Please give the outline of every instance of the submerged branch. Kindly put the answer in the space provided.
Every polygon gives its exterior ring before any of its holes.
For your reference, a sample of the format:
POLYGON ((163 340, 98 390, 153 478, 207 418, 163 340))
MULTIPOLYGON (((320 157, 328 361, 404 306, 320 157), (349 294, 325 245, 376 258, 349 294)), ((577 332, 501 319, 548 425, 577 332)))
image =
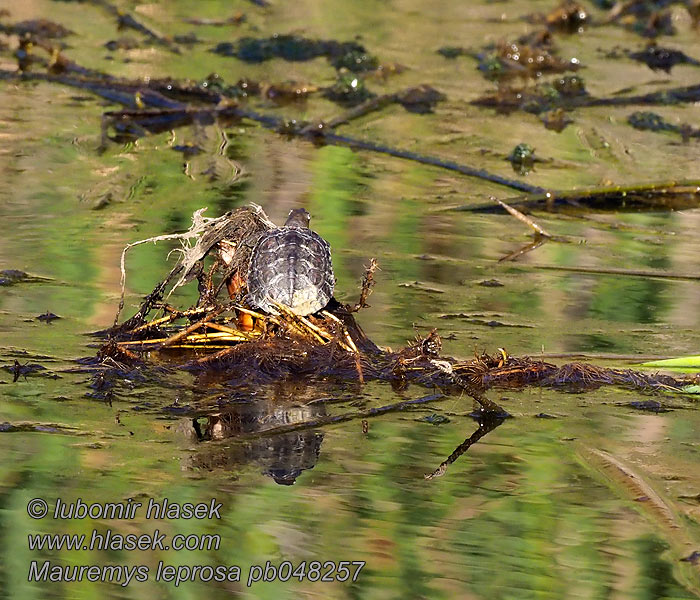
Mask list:
MULTIPOLYGON (((509 205, 520 210, 541 210, 549 212, 566 212, 579 213, 597 210, 601 211, 678 210, 697 208, 700 204, 700 179, 671 180, 628 185, 604 186, 602 187, 532 193, 506 200, 509 205)), ((443 209, 449 211, 486 212, 490 213, 499 210, 491 203, 486 204, 454 206, 443 209)))
POLYGON ((438 157, 420 154, 410 151, 387 146, 366 140, 330 133, 316 134, 320 142, 344 146, 357 150, 366 150, 415 162, 444 169, 521 191, 532 193, 545 193, 544 188, 517 181, 473 167, 438 157))
POLYGON ((564 271, 572 272, 596 274, 609 275, 618 275, 635 277, 668 279, 692 281, 696 281, 700 280, 700 275, 669 272, 662 272, 645 270, 627 269, 607 267, 563 266, 565 265, 550 265, 528 264, 529 267, 538 269, 564 271))
MULTIPOLYGON (((118 81, 108 78, 94 78, 44 73, 20 73, 0 69, 0 78, 11 78, 49 81, 86 90, 129 107, 131 111, 118 111, 107 113, 108 119, 115 123, 133 124, 135 132, 142 135, 147 131, 164 131, 190 122, 194 119, 215 119, 221 117, 252 120, 267 128, 289 136, 305 138, 317 143, 350 147, 355 150, 369 151, 436 167, 459 173, 520 191, 531 193, 545 192, 543 188, 497 175, 478 168, 433 156, 424 155, 374 142, 327 132, 323 125, 309 129, 307 124, 292 125, 275 115, 264 114, 238 105, 233 99, 229 99, 227 104, 205 108, 197 107, 170 99, 164 95, 165 87, 156 81, 158 92, 150 88, 150 95, 139 94, 140 90, 149 90, 151 83, 118 81), (159 110, 142 109, 143 104, 152 106, 156 102, 159 110)), ((191 88, 180 88, 171 82, 167 91, 173 95, 183 90, 192 95, 191 88)), ((334 124, 343 122, 342 118, 334 124)))

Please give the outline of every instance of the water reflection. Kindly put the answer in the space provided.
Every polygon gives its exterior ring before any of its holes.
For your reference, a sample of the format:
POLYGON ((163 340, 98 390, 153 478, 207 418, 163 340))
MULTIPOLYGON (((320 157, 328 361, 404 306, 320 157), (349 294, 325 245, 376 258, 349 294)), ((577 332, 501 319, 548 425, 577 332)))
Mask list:
MULTIPOLYGON (((220 470, 238 472, 251 463, 258 465, 263 473, 281 485, 292 485, 303 472, 314 468, 319 458, 324 436, 321 426, 350 421, 359 421, 362 433, 366 436, 370 428, 368 419, 385 413, 409 409, 443 398, 440 393, 376 407, 364 407, 365 402, 359 399, 352 403, 356 409, 329 414, 328 405, 339 400, 322 396, 320 389, 300 381, 285 381, 272 385, 270 395, 237 394, 227 402, 225 396, 218 396, 218 404, 226 404, 225 408, 183 420, 177 428, 180 438, 195 443, 195 452, 186 461, 187 469, 220 470)), ((470 415, 478 426, 435 470, 424 476, 428 480, 444 475, 449 467, 485 436, 501 425, 510 415, 505 412, 477 410, 470 415)), ((423 421, 436 422, 425 417, 423 421)))
POLYGON ((318 460, 324 433, 311 429, 264 435, 267 430, 288 426, 302 425, 327 414, 326 407, 321 398, 313 398, 314 388, 306 386, 302 383, 288 381, 273 385, 271 397, 258 397, 250 396, 244 399, 237 399, 223 410, 206 414, 184 421, 178 429, 181 434, 198 443, 197 450, 189 459, 189 468, 212 470, 221 469, 235 472, 248 463, 258 464, 263 473, 281 485, 292 485, 304 471, 314 468, 318 460), (219 443, 225 440, 234 441, 230 446, 219 443))
POLYGON ((483 411, 478 411, 472 415, 478 425, 477 430, 456 448, 445 461, 442 462, 439 467, 429 474, 424 475, 426 479, 432 479, 444 475, 449 465, 453 463, 471 448, 471 446, 502 424, 506 420, 507 416, 483 411))

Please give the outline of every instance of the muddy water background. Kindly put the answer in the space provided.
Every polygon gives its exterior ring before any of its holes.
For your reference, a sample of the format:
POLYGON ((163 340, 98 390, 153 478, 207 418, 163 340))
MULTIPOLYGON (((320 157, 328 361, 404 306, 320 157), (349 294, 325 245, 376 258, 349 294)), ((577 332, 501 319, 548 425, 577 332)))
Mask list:
MULTIPOLYGON (((276 385, 242 397, 220 380, 201 381, 183 373, 121 382, 112 406, 93 398, 88 375, 22 378, 14 384, 8 372, 0 376, 0 421, 31 429, 0 434, 0 583, 5 597, 128 598, 201 596, 375 598, 692 598, 700 591, 698 567, 678 560, 700 549, 700 418, 693 402, 669 397, 674 411, 649 415, 623 406, 640 394, 608 389, 569 395, 539 389, 491 393, 514 416, 432 482, 423 478, 475 429, 470 399, 454 397, 418 410, 374 419, 366 436, 357 422, 285 437, 238 440, 228 436, 258 421, 277 422, 385 404, 429 393, 417 387, 398 392, 386 386, 276 385), (29 561, 48 558, 64 564, 236 564, 310 560, 365 560, 368 564, 354 584, 182 584, 38 584, 26 582, 29 561), (25 505, 33 497, 100 502, 167 497, 176 502, 218 500, 225 504, 221 521, 130 522, 31 521, 25 505), (219 551, 187 553, 28 552, 27 533, 90 533, 94 527, 121 532, 218 533, 223 539, 219 551), (203 408, 199 424, 218 439, 197 443, 190 420, 179 415, 186 409, 203 408), (450 420, 438 426, 422 419, 433 414, 450 420), (222 417, 210 409, 221 400, 229 404, 222 417)), ((359 322, 378 344, 396 346, 438 324, 447 354, 460 356, 503 347, 513 354, 593 352, 666 356, 696 352, 700 344, 700 292, 695 281, 573 273, 540 266, 638 269, 700 273, 700 212, 619 214, 587 218, 539 216, 540 224, 574 243, 548 245, 512 264, 496 261, 528 240, 526 231, 507 215, 446 212, 444 208, 515 195, 492 185, 399 160, 287 140, 249 125, 182 129, 97 153, 104 103, 81 91, 47 84, 0 84, 0 266, 51 278, 50 282, 0 288, 0 359, 9 366, 16 358, 59 370, 94 352, 88 332, 110 325, 118 299, 120 250, 126 243, 155 234, 186 230, 193 211, 206 205, 211 216, 247 202, 258 202, 279 223, 291 207, 307 206, 316 229, 332 243, 340 299, 351 300, 369 256, 381 263, 377 288, 359 322), (207 150, 187 164, 170 145, 197 142, 207 150), (49 326, 33 319, 47 309, 63 317, 49 326), (498 279, 504 287, 481 287, 486 279, 498 279)), ((465 56, 449 62, 434 51, 442 45, 480 46, 530 31, 521 15, 553 8, 550 2, 444 2, 439 10, 413 0, 380 3, 307 0, 263 10, 250 3, 198 2, 196 16, 222 18, 240 8, 249 18, 240 28, 197 27, 199 37, 210 41, 179 57, 158 46, 110 54, 102 45, 117 36, 112 18, 92 5, 36 1, 7 5, 14 21, 45 16, 77 31, 68 54, 81 64, 128 77, 163 75, 199 79, 217 71, 231 83, 244 76, 271 81, 294 79, 329 85, 335 74, 323 58, 307 63, 270 62, 254 66, 208 53, 205 48, 240 35, 299 31, 311 37, 346 40, 356 36, 383 61, 409 66, 405 74, 369 86, 378 93, 427 82, 448 96, 432 115, 413 115, 396 105, 343 128, 342 132, 464 162, 515 178, 503 157, 519 142, 528 142, 553 163, 538 165, 528 182, 558 189, 698 176, 699 146, 668 134, 635 131, 625 121, 634 108, 590 108, 573 112, 574 123, 559 134, 545 130, 536 117, 522 113, 504 117, 467 103, 492 87, 465 56)), ((667 77, 629 59, 605 60, 598 49, 642 49, 643 39, 619 28, 604 27, 557 39, 561 57, 579 57, 589 92, 602 96, 632 85, 641 92, 697 82, 700 69, 680 65, 667 77)), ((133 308, 163 275, 168 245, 141 247, 130 257, 127 306, 133 308)), ((122 4, 152 26, 171 35, 190 31, 191 2, 122 4)), ((265 111, 299 118, 329 117, 341 110, 323 99, 265 111)), ((674 12, 679 34, 663 41, 700 58, 700 42, 681 9, 674 12)), ((672 122, 698 124, 700 110, 691 105, 654 109, 672 122)))

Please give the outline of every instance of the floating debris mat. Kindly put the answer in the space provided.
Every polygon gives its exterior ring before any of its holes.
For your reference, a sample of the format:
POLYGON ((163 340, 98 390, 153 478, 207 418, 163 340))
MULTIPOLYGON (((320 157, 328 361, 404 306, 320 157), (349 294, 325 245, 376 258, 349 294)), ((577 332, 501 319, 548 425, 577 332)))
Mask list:
MULTIPOLYGON (((128 245, 122 255, 122 278, 125 283, 125 253, 137 244, 178 238, 182 243, 180 260, 163 281, 159 282, 132 317, 111 327, 97 357, 105 363, 108 358, 120 364, 136 364, 163 356, 187 371, 224 370, 231 385, 251 386, 290 377, 329 378, 363 383, 368 379, 386 381, 399 388, 412 384, 435 389, 445 394, 466 392, 483 410, 501 414, 505 412, 483 394, 488 388, 538 385, 578 392, 614 384, 647 392, 683 392, 684 386, 696 384, 695 380, 573 363, 557 366, 527 357, 510 357, 503 348, 493 355, 483 353, 467 361, 441 356, 442 342, 436 330, 396 351, 375 345, 356 322, 353 314, 368 306, 367 301, 375 282, 376 261, 370 261, 362 281, 360 297, 355 305, 343 304, 331 297, 321 309, 309 314, 300 314, 298 309, 266 296, 263 311, 251 305, 247 279, 261 240, 279 243, 276 256, 285 254, 280 237, 288 226, 276 227, 259 207, 254 205, 233 210, 218 218, 205 218, 201 210, 194 213, 192 227, 185 233, 159 236, 128 245), (170 305, 168 299, 174 289, 196 280, 200 296, 194 305, 183 310, 170 305)), ((308 240, 317 235, 310 231, 304 239, 303 225, 293 225, 289 236, 308 240)))

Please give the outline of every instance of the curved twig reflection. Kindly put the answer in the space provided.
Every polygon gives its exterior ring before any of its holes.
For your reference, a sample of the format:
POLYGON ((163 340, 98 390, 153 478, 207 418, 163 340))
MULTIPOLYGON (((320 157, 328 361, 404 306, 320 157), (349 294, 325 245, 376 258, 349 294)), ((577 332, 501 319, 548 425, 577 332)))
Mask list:
POLYGON ((425 475, 425 479, 432 479, 444 475, 449 465, 453 463, 468 450, 471 446, 503 423, 508 416, 505 414, 495 415, 491 413, 484 412, 479 414, 475 417, 479 426, 476 431, 453 451, 447 459, 440 464, 440 466, 431 473, 425 475))

